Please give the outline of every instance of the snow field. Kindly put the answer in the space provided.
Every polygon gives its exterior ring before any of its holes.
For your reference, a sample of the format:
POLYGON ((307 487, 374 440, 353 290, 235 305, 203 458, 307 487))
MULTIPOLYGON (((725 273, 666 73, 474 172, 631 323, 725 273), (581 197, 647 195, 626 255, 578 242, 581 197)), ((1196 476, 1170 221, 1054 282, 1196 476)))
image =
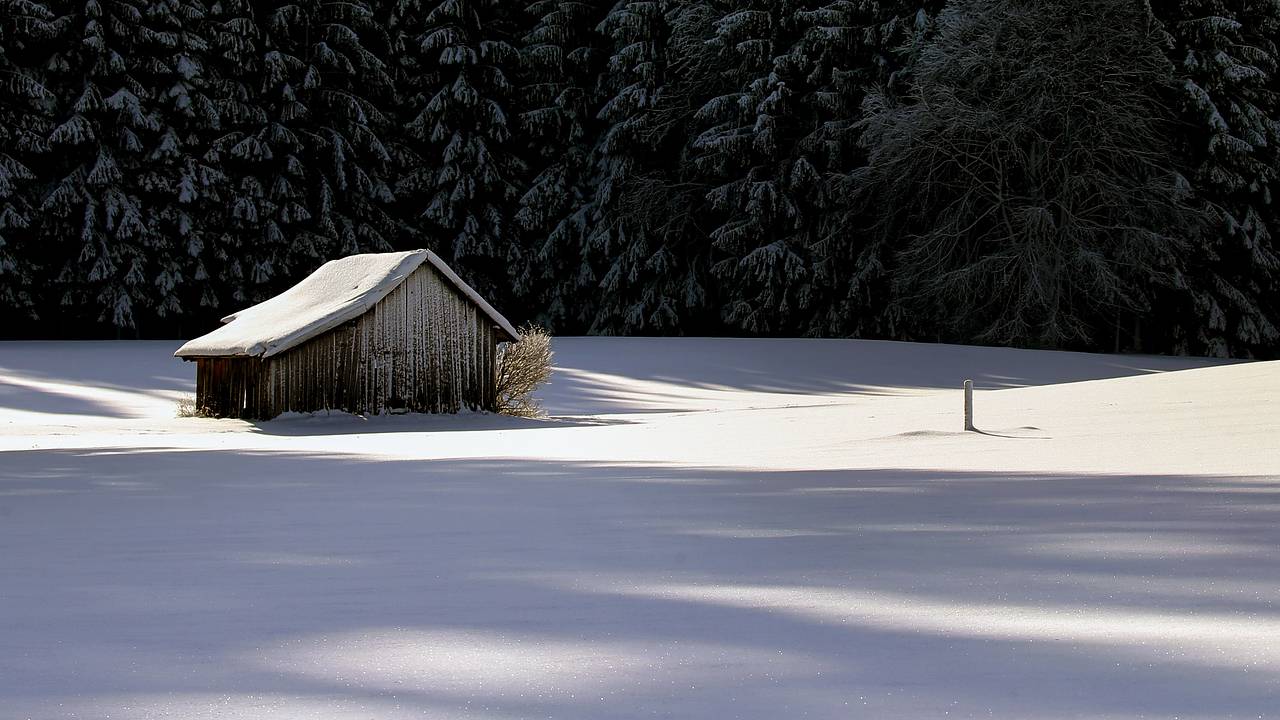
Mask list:
POLYGON ((1272 717, 1280 702, 1280 365, 843 341, 572 339, 557 340, 557 376, 542 398, 552 417, 538 422, 497 417, 290 418, 260 424, 175 418, 173 403, 193 386, 193 367, 170 359, 174 343, 0 343, 0 718, 589 718, 1272 717), (975 379, 978 434, 961 433, 961 384, 975 379))

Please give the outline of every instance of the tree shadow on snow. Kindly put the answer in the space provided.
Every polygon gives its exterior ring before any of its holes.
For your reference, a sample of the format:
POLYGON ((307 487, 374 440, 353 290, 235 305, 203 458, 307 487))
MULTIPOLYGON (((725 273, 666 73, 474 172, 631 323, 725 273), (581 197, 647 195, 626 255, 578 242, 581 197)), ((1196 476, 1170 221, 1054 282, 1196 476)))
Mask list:
POLYGON ((798 394, 896 395, 904 391, 961 388, 966 379, 974 380, 977 389, 996 389, 1106 379, 1225 364, 1233 361, 1197 358, 1034 351, 1003 348, 856 340, 692 338, 559 338, 555 340, 557 371, 550 385, 541 394, 550 412, 579 415, 698 410, 705 402, 691 399, 688 388, 710 391, 798 394))
POLYGON ((175 392, 194 392, 194 368, 185 369, 171 356, 178 344, 169 341, 25 342, 0 342, 0 408, 48 414, 94 416, 117 419, 140 418, 147 414, 138 408, 138 400, 171 402, 175 392))
POLYGON ((526 459, 364 462, 345 457, 154 449, 135 452, 31 451, 5 453, 0 473, 0 613, 7 619, 6 652, 0 656, 0 698, 23 713, 46 716, 59 702, 91 714, 136 717, 176 710, 187 717, 281 717, 347 703, 384 718, 423 712, 459 717, 639 717, 644 716, 845 717, 851 706, 877 718, 979 713, 1000 717, 1256 715, 1275 708, 1280 677, 1280 479, 1195 476, 1069 476, 892 470, 772 472, 663 465, 544 462, 526 459))

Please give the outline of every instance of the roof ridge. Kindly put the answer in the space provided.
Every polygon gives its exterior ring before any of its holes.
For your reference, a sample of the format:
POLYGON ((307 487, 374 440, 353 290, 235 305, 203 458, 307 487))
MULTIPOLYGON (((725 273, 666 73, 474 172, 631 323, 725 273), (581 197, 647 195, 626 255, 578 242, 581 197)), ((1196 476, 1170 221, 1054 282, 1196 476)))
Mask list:
POLYGON ((407 252, 354 254, 326 262, 305 278, 282 293, 265 301, 226 316, 221 327, 183 345, 174 355, 178 357, 272 357, 296 347, 366 313, 384 299, 408 277, 425 263, 429 263, 513 341, 520 340, 519 332, 441 259, 429 250, 421 249, 407 252), (362 273, 357 258, 376 259, 383 265, 362 273), (344 286, 351 283, 352 296, 334 300, 342 290, 327 285, 344 286), (280 332, 282 318, 301 319, 300 323, 280 332), (254 327, 255 321, 263 323, 265 327, 254 327))

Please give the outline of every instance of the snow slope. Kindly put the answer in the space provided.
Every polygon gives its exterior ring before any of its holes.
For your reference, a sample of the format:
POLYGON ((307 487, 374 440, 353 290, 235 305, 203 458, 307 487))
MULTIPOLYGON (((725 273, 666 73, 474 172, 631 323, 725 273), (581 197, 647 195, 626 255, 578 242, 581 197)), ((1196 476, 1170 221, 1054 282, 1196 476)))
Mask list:
POLYGON ((174 343, 0 343, 0 718, 588 718, 1275 717, 1280 706, 1280 366, 849 341, 565 339, 556 342, 558 371, 543 400, 554 417, 538 422, 497 417, 291 418, 261 424, 174 418, 174 402, 192 387, 192 366, 170 359, 174 343), (979 434, 957 432, 964 378, 976 379, 979 434))

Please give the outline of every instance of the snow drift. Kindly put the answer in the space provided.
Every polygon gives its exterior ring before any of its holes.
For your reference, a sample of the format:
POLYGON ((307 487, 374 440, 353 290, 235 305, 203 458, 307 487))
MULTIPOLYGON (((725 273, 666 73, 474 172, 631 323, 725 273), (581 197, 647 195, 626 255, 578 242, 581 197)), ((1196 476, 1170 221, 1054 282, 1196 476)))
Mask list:
POLYGON ((264 423, 173 418, 173 402, 192 386, 163 343, 19 343, 0 345, 0 703, 12 717, 219 718, 638 718, 642 717, 1005 718, 1270 717, 1280 703, 1280 365, 843 341, 569 339, 557 341, 557 375, 541 399, 554 416, 541 422, 476 414, 453 417, 302 417, 264 423), (962 379, 978 380, 977 433, 959 433, 962 379))

